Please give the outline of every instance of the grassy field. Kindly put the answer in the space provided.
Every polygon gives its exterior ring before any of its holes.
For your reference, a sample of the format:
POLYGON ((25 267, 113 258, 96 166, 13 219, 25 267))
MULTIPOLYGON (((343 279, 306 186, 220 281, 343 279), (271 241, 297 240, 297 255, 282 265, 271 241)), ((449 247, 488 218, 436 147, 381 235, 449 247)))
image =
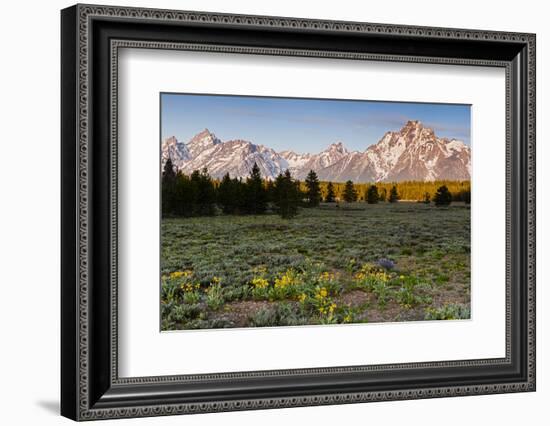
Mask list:
POLYGON ((226 216, 162 219, 161 280, 162 330, 235 327, 278 326, 443 319, 461 319, 470 317, 470 207, 458 202, 444 208, 418 203, 373 204, 357 203, 345 206, 325 205, 312 209, 301 209, 298 216, 290 220, 285 220, 276 215, 248 216, 226 216))

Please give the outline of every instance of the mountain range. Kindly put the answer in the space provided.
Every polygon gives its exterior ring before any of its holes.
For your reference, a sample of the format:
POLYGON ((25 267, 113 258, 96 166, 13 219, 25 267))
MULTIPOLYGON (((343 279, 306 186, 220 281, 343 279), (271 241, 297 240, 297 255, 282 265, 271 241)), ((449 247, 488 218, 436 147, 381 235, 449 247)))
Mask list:
POLYGON ((471 173, 471 148, 458 139, 438 138, 433 129, 424 126, 420 121, 410 120, 398 131, 387 131, 377 144, 369 145, 364 151, 349 151, 342 142, 333 143, 324 150, 316 154, 307 153, 303 154, 288 150, 279 152, 260 144, 238 139, 222 141, 206 128, 185 143, 180 142, 173 136, 164 140, 161 147, 163 167, 168 157, 180 172, 188 174, 206 167, 210 175, 219 179, 228 172, 231 177, 247 177, 255 162, 258 166, 263 177, 273 179, 288 169, 296 179, 303 180, 310 170, 314 170, 322 181, 343 182, 349 180, 356 182, 374 182, 414 180, 424 181, 445 180, 469 180, 471 173))

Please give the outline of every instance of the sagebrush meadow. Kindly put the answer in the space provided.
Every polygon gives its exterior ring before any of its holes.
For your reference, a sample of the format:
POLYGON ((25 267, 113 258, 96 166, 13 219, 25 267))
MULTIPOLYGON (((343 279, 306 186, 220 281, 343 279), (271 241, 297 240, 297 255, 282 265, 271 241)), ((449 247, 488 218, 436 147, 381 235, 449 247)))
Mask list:
MULTIPOLYGON (((367 144, 365 151, 349 150, 341 141, 316 154, 304 153, 307 147, 315 147, 317 135, 284 142, 273 148, 240 139, 221 140, 208 130, 201 131, 184 144, 172 135, 162 138, 161 306, 161 330, 291 326, 462 319, 470 319, 470 145, 453 137, 439 137, 432 127, 444 127, 445 121, 431 127, 418 120, 407 120, 398 131, 388 131, 375 143, 367 144)), ((162 133, 178 130, 189 102, 207 119, 219 123, 225 133, 264 129, 276 132, 275 128, 311 129, 310 110, 305 121, 297 120, 295 110, 288 120, 283 112, 294 109, 293 99, 176 95, 163 95, 162 133), (228 104, 237 111, 249 106, 259 118, 226 122, 228 104)), ((341 101, 310 100, 322 127, 346 134, 350 116, 372 113, 361 101, 342 106, 341 101), (337 122, 333 118, 336 111, 342 115, 337 122)), ((450 106, 389 103, 386 113, 394 111, 400 118, 404 113, 447 118, 454 132, 462 122, 469 132, 468 107, 445 110, 450 106)), ((352 135, 359 147, 370 132, 359 130, 352 135)), ((366 103, 379 112, 383 105, 366 103)), ((194 127, 201 117, 192 119, 194 127)))

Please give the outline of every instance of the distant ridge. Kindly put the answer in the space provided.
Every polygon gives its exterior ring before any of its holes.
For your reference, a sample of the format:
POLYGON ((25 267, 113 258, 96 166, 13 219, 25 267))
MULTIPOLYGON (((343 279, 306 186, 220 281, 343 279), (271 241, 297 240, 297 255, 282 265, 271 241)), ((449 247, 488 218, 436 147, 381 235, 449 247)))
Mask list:
POLYGON ((370 146, 363 152, 348 150, 342 142, 333 143, 320 153, 314 154, 301 154, 291 151, 278 152, 268 147, 243 140, 231 140, 223 142, 207 129, 197 134, 186 143, 178 142, 174 136, 167 138, 162 144, 162 163, 170 158, 177 169, 187 174, 205 167, 213 177, 220 178, 227 173, 232 177, 247 177, 254 163, 258 164, 263 177, 271 179, 288 169, 297 179, 304 179, 310 170, 314 170, 321 180, 339 182, 350 180, 357 182, 379 182, 413 180, 425 181, 444 180, 469 180, 471 175, 471 151, 469 146, 456 139, 438 138, 432 129, 424 126, 420 121, 410 120, 398 132, 388 131, 378 143, 370 146))

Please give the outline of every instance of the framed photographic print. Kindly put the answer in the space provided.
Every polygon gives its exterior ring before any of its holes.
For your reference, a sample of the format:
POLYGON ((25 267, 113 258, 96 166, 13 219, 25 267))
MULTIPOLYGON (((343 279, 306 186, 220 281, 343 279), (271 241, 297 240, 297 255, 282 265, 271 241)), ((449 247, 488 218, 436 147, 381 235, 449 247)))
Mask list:
POLYGON ((531 34, 84 5, 76 5, 61 12, 62 40, 62 415, 77 420, 148 416, 527 391, 535 391, 535 36, 531 34))

